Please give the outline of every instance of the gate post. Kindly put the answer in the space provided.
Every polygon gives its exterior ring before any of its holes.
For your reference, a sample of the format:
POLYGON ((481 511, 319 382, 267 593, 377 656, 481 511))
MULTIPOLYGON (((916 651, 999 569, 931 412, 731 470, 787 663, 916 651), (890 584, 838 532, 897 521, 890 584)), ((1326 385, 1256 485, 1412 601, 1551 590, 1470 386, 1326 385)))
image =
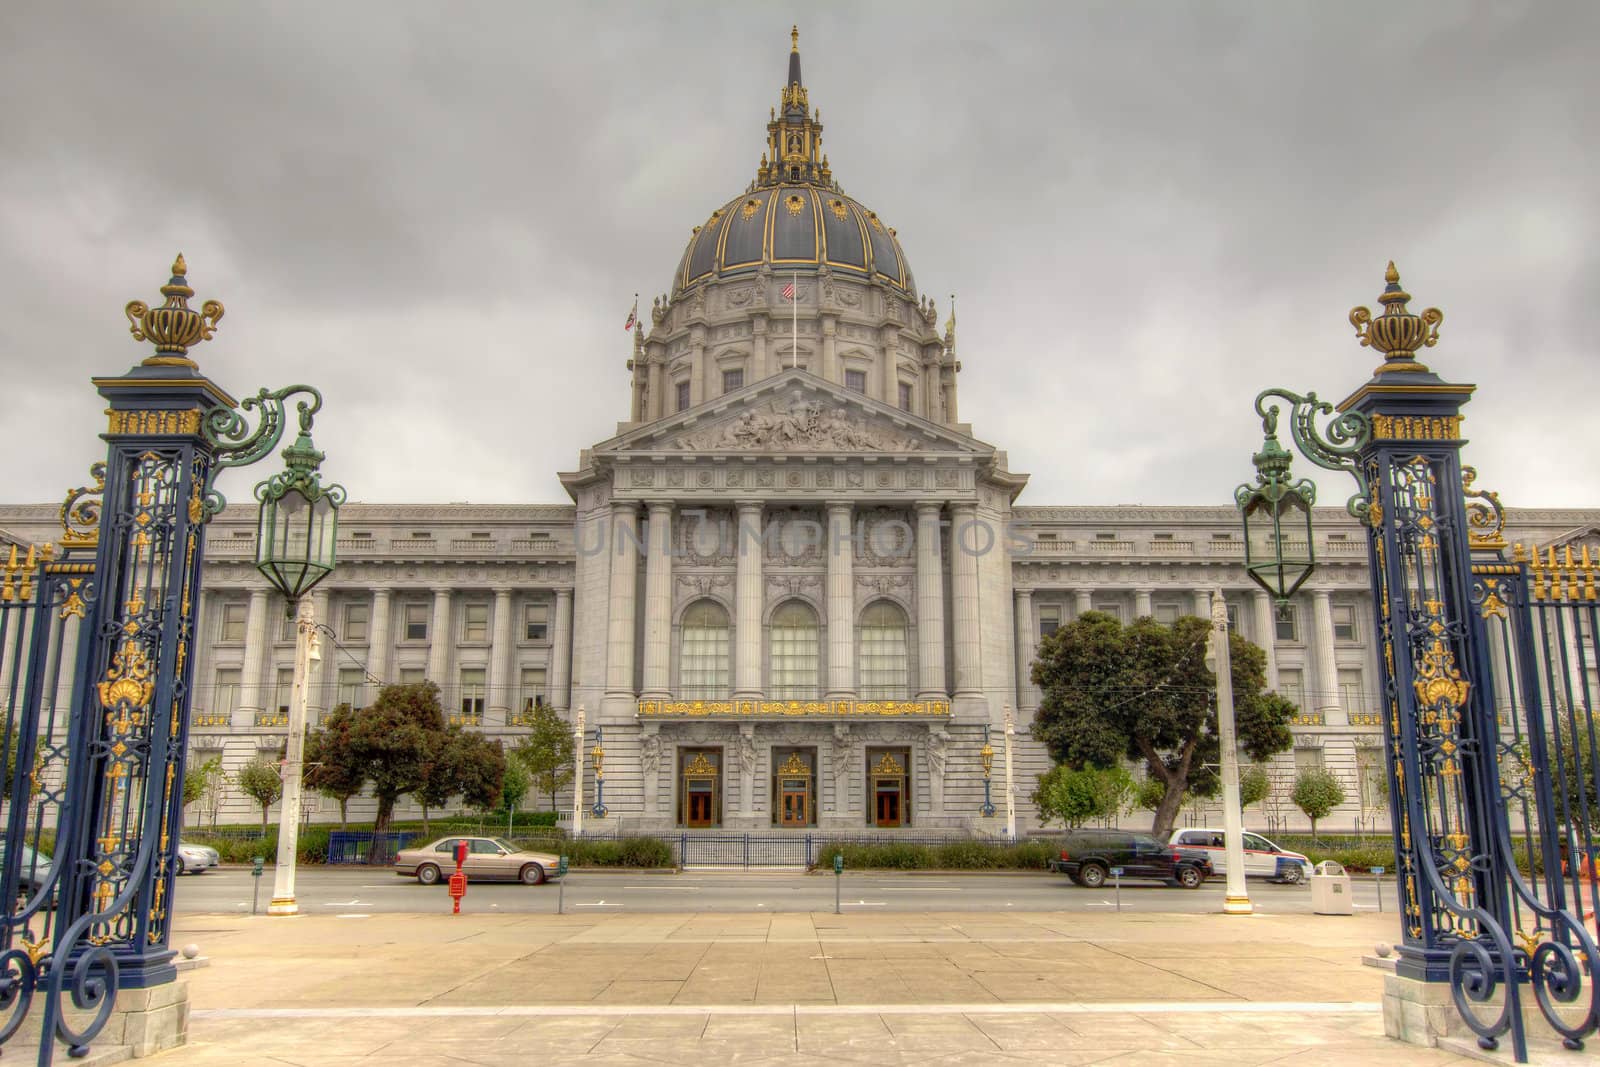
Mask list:
POLYGON ((1491 807, 1498 799, 1487 633, 1471 604, 1471 561, 1462 473, 1461 410, 1476 386, 1448 383, 1416 360, 1417 349, 1436 345, 1443 314, 1433 307, 1412 315, 1393 263, 1389 265, 1378 318, 1361 306, 1349 313, 1360 341, 1385 355, 1372 378, 1337 406, 1368 417, 1373 432, 1358 454, 1369 489, 1369 559, 1384 699, 1386 749, 1403 934, 1396 974, 1431 982, 1450 981, 1451 961, 1466 941, 1474 941, 1473 965, 1505 970, 1507 949, 1479 919, 1487 916, 1503 932, 1506 918, 1499 880, 1486 866, 1501 862, 1491 840, 1491 807))
POLYGON ((171 981, 175 976, 169 939, 169 908, 181 805, 205 520, 204 500, 216 451, 201 431, 207 414, 236 406, 233 398, 201 374, 186 349, 210 336, 224 309, 214 300, 193 311, 181 255, 163 292, 167 303, 154 309, 134 300, 127 308, 135 340, 154 342, 156 352, 121 376, 92 379, 108 406, 107 453, 94 585, 76 666, 71 750, 57 863, 62 872, 59 923, 45 1007, 47 1034, 69 978, 74 995, 98 981, 133 990, 171 981))

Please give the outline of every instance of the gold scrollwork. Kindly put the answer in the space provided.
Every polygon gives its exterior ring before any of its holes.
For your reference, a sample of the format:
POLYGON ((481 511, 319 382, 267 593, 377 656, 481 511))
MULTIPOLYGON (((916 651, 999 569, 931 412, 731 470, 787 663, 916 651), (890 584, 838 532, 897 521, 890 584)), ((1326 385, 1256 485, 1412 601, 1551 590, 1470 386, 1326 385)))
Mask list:
POLYGON ((177 410, 124 410, 108 409, 106 413, 109 418, 108 435, 199 435, 201 413, 199 409, 177 410))
POLYGON ((142 708, 149 702, 154 686, 150 676, 152 667, 142 646, 130 637, 125 637, 102 681, 97 686, 102 705, 109 709, 123 702, 135 708, 142 708))
POLYGON ((841 199, 835 198, 828 201, 828 207, 838 220, 843 221, 847 218, 847 209, 845 204, 841 199))
POLYGON ((872 771, 873 775, 890 776, 904 776, 904 769, 891 753, 886 752, 874 766, 872 771))
POLYGON ((950 713, 949 701, 854 701, 850 700, 774 701, 675 701, 641 700, 636 705, 637 715, 642 718, 757 717, 769 718, 788 717, 947 717, 950 713))
POLYGON ((759 200, 753 198, 745 201, 741 206, 740 210, 742 219, 748 221, 760 212, 762 205, 759 200))
POLYGON ((1372 418, 1373 434, 1374 439, 1391 440, 1460 440, 1460 426, 1463 416, 1458 415, 1425 417, 1421 416, 1391 416, 1374 414, 1372 418))
POLYGON ((708 759, 704 752, 696 752, 692 761, 685 767, 684 774, 688 776, 710 776, 717 774, 717 769, 708 759))
POLYGON ((801 214, 804 208, 804 200, 799 194, 792 194, 785 199, 784 204, 786 209, 791 216, 797 216, 801 214))
POLYGON ((78 487, 69 491, 60 508, 59 517, 62 532, 61 543, 63 548, 97 548, 106 471, 105 462, 96 462, 88 469, 94 480, 93 486, 78 487))
POLYGON ((791 752, 788 758, 779 768, 777 773, 781 776, 790 777, 809 776, 810 768, 800 756, 798 752, 791 752))

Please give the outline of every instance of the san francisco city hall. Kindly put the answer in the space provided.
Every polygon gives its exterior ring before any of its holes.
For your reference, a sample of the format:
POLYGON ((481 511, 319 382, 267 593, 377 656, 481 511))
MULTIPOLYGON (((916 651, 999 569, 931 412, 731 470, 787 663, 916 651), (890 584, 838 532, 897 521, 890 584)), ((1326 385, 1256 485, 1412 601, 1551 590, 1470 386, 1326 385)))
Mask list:
MULTIPOLYGON (((1015 778, 1019 823, 1037 823, 1027 796, 1049 759, 1028 733, 1039 695, 1027 678, 1038 639, 1086 610, 1161 619, 1210 614, 1213 589, 1222 589, 1232 625, 1267 651, 1268 685, 1299 705, 1293 751, 1276 759, 1274 793, 1248 821, 1303 823, 1285 797, 1295 767, 1323 763, 1344 779, 1348 800, 1323 826, 1387 826, 1365 531, 1339 507, 1316 511, 1317 575, 1283 612, 1247 580, 1238 515, 1232 507, 1088 507, 1019 505, 1029 479, 960 415, 957 329, 918 288, 893 228, 835 183, 794 48, 754 181, 697 224, 670 286, 634 334, 630 408, 616 435, 581 451, 561 480, 572 503, 507 506, 347 504, 340 512, 339 569, 313 593, 316 618, 333 630, 312 670, 311 723, 340 701, 361 706, 381 682, 435 681, 451 718, 512 743, 538 703, 603 730, 606 829, 819 827, 1000 830, 1001 818, 982 818, 985 736, 994 749, 993 800, 1003 815, 1002 736, 1007 706, 1016 709, 1015 778)), ((189 765, 218 754, 230 770, 285 745, 295 627, 254 567, 255 512, 236 503, 210 525, 189 765)), ((1542 546, 1594 542, 1600 510, 1509 510, 1507 539, 1542 546)), ((0 548, 59 540, 58 505, 0 506, 0 548)), ((222 803, 222 821, 252 819, 251 801, 235 794, 222 803)), ((337 806, 325 802, 312 818, 336 819, 337 806)))

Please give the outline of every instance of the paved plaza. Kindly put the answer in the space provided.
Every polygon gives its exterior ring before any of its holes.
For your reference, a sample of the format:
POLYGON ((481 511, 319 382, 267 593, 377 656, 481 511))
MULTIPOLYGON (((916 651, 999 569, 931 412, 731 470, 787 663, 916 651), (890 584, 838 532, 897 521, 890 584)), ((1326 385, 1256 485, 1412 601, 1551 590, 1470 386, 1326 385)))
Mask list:
POLYGON ((863 915, 505 915, 254 918, 191 914, 180 921, 173 943, 198 943, 210 965, 186 973, 193 1010, 187 1047, 160 1056, 170 1064, 501 1064, 530 1058, 559 1063, 826 1062, 1275 1063, 1441 1064, 1467 1062, 1447 1053, 1398 1045, 1383 1037, 1380 972, 1359 959, 1393 934, 1393 917, 924 913, 863 915))

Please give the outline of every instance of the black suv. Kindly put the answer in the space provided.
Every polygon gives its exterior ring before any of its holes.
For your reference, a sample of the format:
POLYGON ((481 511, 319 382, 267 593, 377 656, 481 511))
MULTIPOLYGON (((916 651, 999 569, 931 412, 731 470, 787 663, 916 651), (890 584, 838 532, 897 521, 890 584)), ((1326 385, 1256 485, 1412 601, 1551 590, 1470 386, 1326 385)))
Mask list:
POLYGON ((1067 875, 1082 887, 1099 888, 1107 882, 1113 868, 1121 868, 1121 878, 1148 878, 1159 879, 1185 888, 1196 889, 1213 873, 1209 858, 1202 852, 1183 849, 1158 841, 1150 835, 1118 830, 1074 830, 1061 839, 1058 857, 1050 862, 1051 869, 1067 875))

